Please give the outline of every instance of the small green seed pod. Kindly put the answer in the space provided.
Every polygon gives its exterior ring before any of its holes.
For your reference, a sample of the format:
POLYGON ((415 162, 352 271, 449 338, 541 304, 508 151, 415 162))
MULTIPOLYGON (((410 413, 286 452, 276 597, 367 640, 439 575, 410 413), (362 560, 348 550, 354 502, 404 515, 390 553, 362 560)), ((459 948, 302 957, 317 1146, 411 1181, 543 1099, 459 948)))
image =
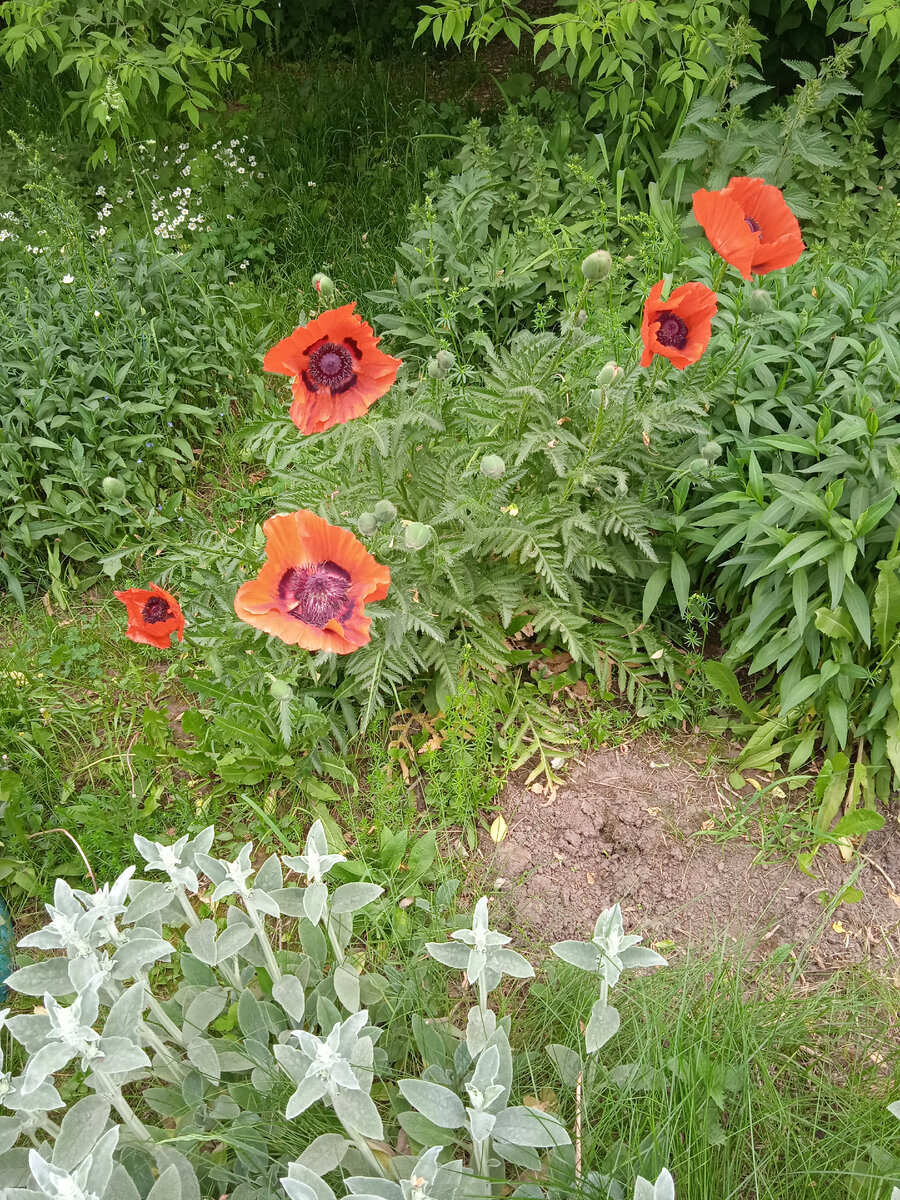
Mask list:
POLYGON ((428 526, 419 522, 413 522, 406 527, 405 534, 405 541, 407 548, 414 551, 418 551, 423 549, 430 543, 432 536, 432 529, 428 526))
POLYGON ((492 480, 499 480, 505 473, 505 464, 502 458, 495 454, 488 454, 483 457, 480 466, 481 474, 485 477, 492 480))
POLYGON ((612 257, 606 250, 597 250, 585 257, 580 266, 585 279, 589 281, 604 281, 610 273, 612 266, 612 257))
POLYGON ((120 479, 113 477, 105 477, 102 482, 101 486, 106 496, 110 499, 115 501, 119 501, 123 500, 126 494, 126 486, 120 479))
POLYGON ((374 509, 374 516, 379 524, 387 524, 395 520, 397 516, 397 510, 395 505, 388 500, 382 499, 375 504, 374 509))
POLYGON ((771 307, 771 299, 769 293, 763 289, 755 289, 751 292, 749 306, 752 314, 757 315, 762 315, 771 307))
POLYGON ((361 513, 357 521, 357 525, 360 532, 364 536, 369 536, 375 532, 378 526, 378 522, 374 513, 368 511, 361 513))

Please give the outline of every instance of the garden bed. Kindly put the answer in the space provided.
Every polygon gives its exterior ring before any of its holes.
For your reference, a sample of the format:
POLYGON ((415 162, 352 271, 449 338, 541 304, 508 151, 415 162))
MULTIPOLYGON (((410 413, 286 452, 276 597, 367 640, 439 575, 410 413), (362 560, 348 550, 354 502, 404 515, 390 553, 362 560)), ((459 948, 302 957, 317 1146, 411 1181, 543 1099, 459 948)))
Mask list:
MULTIPOLYGON (((500 889, 510 890, 515 919, 542 940, 587 936, 598 912, 619 899, 629 927, 640 931, 670 954, 673 947, 727 937, 742 943, 757 942, 757 954, 786 956, 809 948, 812 963, 830 967, 867 958, 879 963, 895 960, 900 946, 900 897, 893 885, 900 877, 900 826, 893 804, 880 831, 867 836, 855 885, 864 895, 855 903, 838 902, 855 866, 842 860, 837 846, 822 846, 812 862, 813 879, 784 857, 785 845, 766 851, 754 831, 778 826, 773 814, 738 832, 734 814, 745 813, 756 789, 750 784, 739 794, 730 787, 721 760, 710 767, 711 747, 701 739, 667 740, 646 736, 589 754, 572 772, 569 781, 553 798, 512 783, 498 800, 510 830, 496 848, 486 836, 481 846, 500 889)), ((794 796, 784 801, 795 814, 803 808, 794 796)))

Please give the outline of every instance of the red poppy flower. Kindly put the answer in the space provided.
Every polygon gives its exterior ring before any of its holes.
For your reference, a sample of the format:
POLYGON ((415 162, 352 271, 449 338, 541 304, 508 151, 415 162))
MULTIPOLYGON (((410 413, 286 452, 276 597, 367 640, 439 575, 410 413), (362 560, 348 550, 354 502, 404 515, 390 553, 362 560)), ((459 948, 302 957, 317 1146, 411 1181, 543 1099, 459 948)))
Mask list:
POLYGON ((799 223, 785 201, 780 189, 759 178, 735 177, 722 190, 710 192, 702 189, 693 194, 693 213, 717 253, 749 280, 751 273, 763 274, 795 264, 804 249, 799 223))
POLYGON ((294 401, 290 410, 291 419, 303 434, 321 432, 360 416, 392 386, 402 360, 390 356, 377 349, 379 341, 369 324, 354 312, 355 303, 325 312, 298 329, 267 352, 263 363, 265 371, 291 376, 294 401))
POLYGON ((388 568, 378 563, 351 532, 332 525, 306 509, 270 518, 264 525, 267 559, 256 578, 241 585, 235 598, 235 611, 240 619, 286 642, 309 650, 348 654, 369 642, 371 619, 365 615, 365 603, 385 598, 391 580, 388 568))
POLYGON ((655 354, 667 357, 679 370, 699 360, 708 345, 711 334, 711 321, 717 310, 717 297, 713 291, 701 283, 693 282, 682 285, 671 292, 667 300, 662 300, 663 281, 658 281, 645 302, 641 332, 644 347, 640 366, 647 367, 655 354))
POLYGON ((135 642, 152 645, 162 649, 170 647, 171 632, 177 633, 179 643, 183 638, 185 620, 176 598, 154 583, 150 583, 150 590, 136 588, 115 592, 115 597, 125 604, 128 617, 126 636, 135 642))

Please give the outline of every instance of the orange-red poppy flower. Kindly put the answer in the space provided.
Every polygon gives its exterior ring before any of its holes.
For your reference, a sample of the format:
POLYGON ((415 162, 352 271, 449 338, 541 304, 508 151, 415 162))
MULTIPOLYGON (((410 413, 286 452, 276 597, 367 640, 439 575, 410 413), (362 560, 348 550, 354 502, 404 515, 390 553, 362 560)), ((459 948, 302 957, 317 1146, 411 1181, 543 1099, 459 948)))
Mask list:
POLYGON ((749 280, 751 273, 763 274, 795 264, 804 249, 799 223, 785 201, 780 189, 759 178, 735 177, 721 190, 712 192, 702 189, 693 194, 693 213, 717 253, 749 280))
POLYGON ((370 325, 354 312, 355 304, 349 304, 327 311, 299 328, 268 351, 264 359, 264 370, 292 377, 294 401, 290 410, 291 419, 303 434, 321 432, 360 416, 392 386, 402 360, 389 356, 377 348, 379 342, 370 325))
POLYGON ((390 571, 371 556, 361 542, 349 531, 332 525, 306 509, 270 518, 264 525, 267 559, 256 578, 241 585, 235 598, 235 611, 240 619, 286 642, 309 650, 348 654, 369 642, 371 619, 365 615, 365 603, 385 598, 390 582, 390 571))
POLYGON ((648 366, 656 354, 666 357, 680 370, 700 359, 710 340, 712 319, 717 309, 717 298, 715 293, 703 284, 696 282, 687 283, 673 290, 667 300, 662 300, 663 281, 658 281, 645 302, 641 331, 643 346, 641 367, 648 366))
POLYGON ((152 645, 161 648, 169 648, 171 633, 176 632, 179 642, 183 640, 185 620, 176 598, 154 583, 150 583, 150 590, 136 588, 115 592, 115 597, 125 604, 128 618, 126 636, 135 642, 152 645))

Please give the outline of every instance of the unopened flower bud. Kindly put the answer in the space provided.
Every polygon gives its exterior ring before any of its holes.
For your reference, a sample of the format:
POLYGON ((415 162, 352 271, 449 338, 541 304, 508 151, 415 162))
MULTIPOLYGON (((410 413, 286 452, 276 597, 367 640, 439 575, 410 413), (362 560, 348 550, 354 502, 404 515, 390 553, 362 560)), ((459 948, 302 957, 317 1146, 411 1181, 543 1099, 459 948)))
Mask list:
POLYGON ((692 473, 697 474, 705 471, 708 469, 709 465, 705 458, 701 457, 696 457, 689 465, 689 469, 692 473))
POLYGON ((445 372, 449 371, 456 363, 455 355, 450 350, 442 349, 435 356, 435 361, 438 367, 445 372))
POLYGON ((335 290, 335 286, 331 278, 322 273, 318 273, 313 276, 313 285, 315 289, 322 297, 326 299, 332 296, 335 290))
POLYGON ((419 522, 412 522, 406 527, 405 534, 405 542, 408 549, 416 551, 423 549, 430 541, 432 537, 432 529, 428 526, 419 522))
POLYGON ((602 387, 607 387, 617 379, 621 374, 621 368, 613 361, 608 361, 601 369, 597 376, 597 383, 602 387))
POLYGON ((587 311, 581 308, 576 315, 574 321, 575 326, 578 328, 583 328, 587 320, 587 311))
POLYGON ((722 446, 717 441, 709 441, 701 450, 702 457, 708 462, 714 461, 720 457, 722 453, 722 446))
POLYGON ((502 458, 495 454, 488 454, 483 457, 480 466, 481 474, 487 478, 493 480, 499 480, 505 473, 505 464, 502 458))
POLYGON ((374 513, 368 511, 361 513, 357 521, 357 525, 360 532, 364 536, 368 536, 374 533, 378 526, 378 522, 374 513))
POLYGON ((397 510, 394 504, 388 500, 382 499, 375 504, 374 509, 374 516, 379 524, 386 524, 395 520, 397 515, 397 510))
POLYGON ((771 300, 769 293, 763 289, 755 289, 751 292, 749 306, 752 314, 756 315, 760 315, 764 313, 770 308, 771 300))
POLYGON ((441 380, 445 378, 448 373, 448 368, 441 365, 437 357, 429 359, 427 366, 427 372, 430 378, 437 380, 441 380))
POLYGON ((612 266, 612 258, 606 250, 597 250, 590 254, 582 261, 581 269, 586 281, 603 281, 608 277, 612 266))
POLYGON ((126 486, 120 479, 113 477, 105 477, 102 482, 102 488, 105 494, 109 499, 117 501, 124 499, 126 492, 126 486))
POLYGON ((293 690, 289 684, 282 680, 272 677, 270 684, 270 694, 274 700, 285 701, 290 700, 293 696, 293 690))

